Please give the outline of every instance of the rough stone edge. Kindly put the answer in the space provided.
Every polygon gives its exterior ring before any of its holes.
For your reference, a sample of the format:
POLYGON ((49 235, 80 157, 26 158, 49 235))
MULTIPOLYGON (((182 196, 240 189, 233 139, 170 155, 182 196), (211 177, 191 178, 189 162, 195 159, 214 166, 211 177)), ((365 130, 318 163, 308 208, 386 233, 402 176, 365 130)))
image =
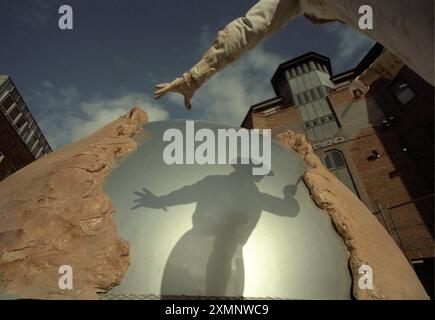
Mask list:
POLYGON ((349 266, 353 280, 353 296, 357 299, 377 300, 381 299, 402 300, 406 299, 413 300, 425 300, 429 298, 412 267, 396 243, 366 206, 331 173, 323 165, 304 135, 289 131, 277 135, 276 142, 286 148, 297 152, 307 166, 303 179, 310 192, 312 198, 318 207, 327 211, 335 228, 344 241, 349 253, 349 266), (369 265, 373 271, 373 289, 361 289, 357 283, 362 275, 358 271, 363 264, 369 265))
POLYGON ((102 190, 105 179, 113 168, 115 158, 132 151, 137 147, 136 143, 131 137, 142 130, 143 124, 148 121, 148 115, 138 107, 134 107, 128 114, 119 118, 88 137, 64 147, 28 165, 0 183, 0 288, 9 295, 28 298, 81 299, 93 299, 98 297, 98 293, 106 292, 121 282, 130 263, 129 244, 118 236, 116 224, 112 216, 115 210, 109 198, 102 190), (59 274, 57 264, 61 262, 63 255, 78 266, 80 273, 74 273, 74 290, 59 290, 58 285, 59 274), (56 212, 56 207, 63 210, 56 212))

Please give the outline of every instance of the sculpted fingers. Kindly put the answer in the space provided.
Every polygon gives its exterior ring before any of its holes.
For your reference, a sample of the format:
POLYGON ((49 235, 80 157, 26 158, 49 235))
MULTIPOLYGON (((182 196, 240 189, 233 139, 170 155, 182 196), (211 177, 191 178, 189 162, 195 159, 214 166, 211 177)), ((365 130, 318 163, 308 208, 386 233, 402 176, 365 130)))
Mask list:
POLYGON ((171 91, 172 87, 173 86, 169 83, 162 83, 156 85, 156 89, 154 95, 155 99, 158 99, 168 92, 171 91))

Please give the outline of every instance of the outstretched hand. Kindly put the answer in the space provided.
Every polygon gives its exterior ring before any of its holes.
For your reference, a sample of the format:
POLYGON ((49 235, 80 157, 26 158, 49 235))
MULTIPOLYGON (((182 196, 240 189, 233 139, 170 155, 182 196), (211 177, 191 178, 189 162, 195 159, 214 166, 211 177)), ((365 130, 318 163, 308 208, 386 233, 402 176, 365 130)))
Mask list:
POLYGON ((167 208, 165 207, 161 207, 156 205, 158 202, 158 197, 153 194, 152 192, 145 188, 141 188, 143 192, 135 192, 133 193, 140 197, 139 198, 132 201, 137 204, 135 204, 131 209, 133 210, 137 209, 141 207, 154 208, 160 208, 167 212, 167 208))
POLYGON ((186 109, 189 110, 191 109, 191 101, 193 96, 195 92, 198 87, 195 82, 190 73, 184 73, 182 77, 177 78, 170 83, 162 83, 156 85, 156 90, 154 94, 155 99, 159 99, 168 92, 175 92, 184 95, 184 104, 186 109))

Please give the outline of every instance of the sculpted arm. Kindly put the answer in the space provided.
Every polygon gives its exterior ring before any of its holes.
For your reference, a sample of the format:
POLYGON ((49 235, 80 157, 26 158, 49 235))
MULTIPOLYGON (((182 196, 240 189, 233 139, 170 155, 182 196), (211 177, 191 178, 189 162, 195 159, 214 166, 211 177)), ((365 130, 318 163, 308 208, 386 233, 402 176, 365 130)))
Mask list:
POLYGON ((301 14, 301 9, 299 0, 261 0, 247 12, 245 16, 237 19, 228 24, 224 29, 219 32, 211 47, 205 52, 200 61, 180 77, 169 83, 158 84, 155 93, 155 98, 158 99, 168 92, 177 92, 183 95, 185 99, 185 107, 190 110, 190 103, 195 91, 217 72, 223 69, 229 64, 236 60, 244 53, 253 48, 263 40, 276 32, 291 19, 301 14))

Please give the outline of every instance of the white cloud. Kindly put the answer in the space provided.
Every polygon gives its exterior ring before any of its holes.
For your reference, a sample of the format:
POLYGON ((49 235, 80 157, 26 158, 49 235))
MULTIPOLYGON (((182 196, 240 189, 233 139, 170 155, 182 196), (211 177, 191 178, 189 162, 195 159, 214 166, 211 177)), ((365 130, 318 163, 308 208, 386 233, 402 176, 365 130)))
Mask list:
POLYGON ((53 86, 52 82, 45 80, 47 81, 43 81, 41 84, 44 88, 49 89, 50 89, 54 88, 54 84, 53 86))
POLYGON ((78 123, 75 123, 71 130, 71 134, 72 142, 88 135, 117 118, 125 114, 134 106, 139 106, 149 114, 151 120, 155 121, 167 119, 169 116, 168 112, 164 110, 156 104, 150 101, 146 95, 137 93, 133 93, 109 100, 101 100, 90 102, 83 102, 80 107, 83 115, 78 123))
POLYGON ((327 31, 336 35, 339 40, 338 43, 335 57, 333 57, 333 62, 337 69, 342 69, 348 66, 348 64, 357 61, 363 57, 367 52, 368 48, 374 45, 375 41, 350 27, 340 23, 336 22, 329 25, 326 28, 327 31))
POLYGON ((141 93, 128 93, 112 99, 95 99, 87 101, 79 101, 80 96, 76 88, 72 87, 61 88, 49 87, 43 85, 42 89, 35 91, 36 102, 44 106, 44 110, 38 120, 40 126, 52 147, 55 149, 84 137, 94 132, 115 119, 127 113, 134 106, 139 106, 148 113, 152 121, 163 120, 168 118, 169 114, 153 101, 146 95, 141 93))
MULTIPOLYGON (((202 87, 197 91, 192 101, 192 113, 199 118, 233 126, 239 126, 251 106, 264 100, 275 96, 270 81, 271 78, 278 65, 285 60, 276 54, 265 51, 261 46, 248 53, 239 60, 214 76, 202 87)), ((168 99, 180 106, 184 105, 182 95, 175 94, 170 94, 168 99)))

